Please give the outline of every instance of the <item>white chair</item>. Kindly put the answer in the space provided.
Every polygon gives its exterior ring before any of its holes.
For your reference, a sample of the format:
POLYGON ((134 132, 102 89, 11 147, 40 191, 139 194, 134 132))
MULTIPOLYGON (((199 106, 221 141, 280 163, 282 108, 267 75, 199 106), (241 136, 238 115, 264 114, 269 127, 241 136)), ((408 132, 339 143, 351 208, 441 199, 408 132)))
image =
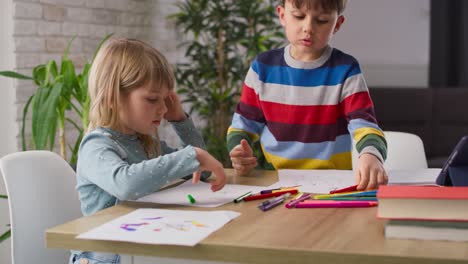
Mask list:
POLYGON ((47 151, 27 151, 10 154, 0 159, 0 168, 4 178, 8 198, 10 214, 10 220, 12 231, 12 264, 41 263, 67 263, 70 255, 68 250, 46 249, 44 233, 47 228, 81 217, 80 206, 77 193, 75 189, 76 181, 75 173, 68 163, 55 153, 47 151))
POLYGON ((386 131, 384 132, 387 142, 388 149, 387 158, 384 166, 387 169, 427 169, 428 165, 425 153, 423 142, 420 137, 414 134, 402 132, 390 131, 386 131))
MULTIPOLYGON (((384 131, 385 136, 387 143, 387 157, 384 166, 387 170, 400 169, 427 169, 428 166, 423 143, 420 137, 414 134, 404 132, 388 131, 384 131)), ((355 149, 353 151, 353 169, 357 164, 357 153, 355 149)))

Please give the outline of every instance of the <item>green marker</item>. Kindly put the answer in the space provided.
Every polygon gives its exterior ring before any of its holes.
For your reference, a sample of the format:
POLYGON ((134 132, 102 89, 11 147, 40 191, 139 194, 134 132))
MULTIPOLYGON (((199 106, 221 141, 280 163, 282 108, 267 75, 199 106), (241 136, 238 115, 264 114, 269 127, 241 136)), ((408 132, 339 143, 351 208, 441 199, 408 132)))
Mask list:
POLYGON ((191 204, 194 204, 196 201, 194 197, 190 194, 187 195, 187 196, 191 204))

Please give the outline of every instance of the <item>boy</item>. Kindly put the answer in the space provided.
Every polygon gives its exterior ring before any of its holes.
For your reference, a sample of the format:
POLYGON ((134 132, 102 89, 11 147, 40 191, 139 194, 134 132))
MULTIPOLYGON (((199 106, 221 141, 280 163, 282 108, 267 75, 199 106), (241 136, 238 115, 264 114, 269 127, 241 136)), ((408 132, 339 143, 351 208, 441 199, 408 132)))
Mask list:
POLYGON ((259 139, 264 157, 276 169, 288 168, 301 169, 352 169, 351 154, 353 139, 360 154, 358 166, 355 171, 356 181, 359 190, 376 188, 381 184, 385 184, 389 181, 382 164, 386 157, 386 142, 382 131, 377 124, 372 103, 367 86, 356 59, 328 45, 332 37, 341 27, 345 19, 342 14, 347 0, 283 0, 277 8, 277 12, 289 44, 285 47, 260 54, 253 62, 246 77, 240 101, 236 109, 227 137, 227 144, 233 166, 237 175, 245 175, 257 166, 257 160, 253 154, 251 144, 259 139))

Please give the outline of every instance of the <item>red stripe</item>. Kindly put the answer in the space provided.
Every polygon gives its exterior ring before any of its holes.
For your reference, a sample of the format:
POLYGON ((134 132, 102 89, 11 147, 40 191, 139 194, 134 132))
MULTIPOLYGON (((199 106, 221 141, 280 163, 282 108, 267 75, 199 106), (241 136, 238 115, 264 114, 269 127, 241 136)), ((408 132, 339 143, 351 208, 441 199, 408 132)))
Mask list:
POLYGON ((268 102, 262 102, 262 107, 266 120, 276 122, 288 124, 332 124, 337 122, 337 119, 340 115, 340 110, 339 106, 335 105, 312 106, 308 106, 288 105, 276 103, 268 102))
POLYGON ((260 106, 256 93, 253 89, 244 84, 241 99, 243 103, 263 110, 265 119, 268 121, 289 124, 324 125, 337 123, 337 119, 355 111, 373 107, 373 104, 369 95, 367 92, 362 92, 356 93, 347 97, 338 105, 316 105, 312 106, 296 105, 288 105, 279 103, 262 101, 260 106))
POLYGON ((254 89, 248 86, 244 83, 241 96, 240 101, 248 105, 260 108, 260 106, 259 101, 254 89))
POLYGON ((341 104, 343 108, 343 112, 347 115, 358 110, 360 110, 368 108, 373 108, 373 104, 368 92, 360 92, 351 95, 345 98, 340 104, 341 104))

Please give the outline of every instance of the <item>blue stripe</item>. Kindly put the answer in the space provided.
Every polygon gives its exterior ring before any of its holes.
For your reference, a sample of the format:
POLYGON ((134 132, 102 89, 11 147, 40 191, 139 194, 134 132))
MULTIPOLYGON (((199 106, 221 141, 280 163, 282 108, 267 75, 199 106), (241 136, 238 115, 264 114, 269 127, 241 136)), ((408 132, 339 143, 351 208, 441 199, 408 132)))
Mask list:
POLYGON ((356 129, 363 128, 374 128, 378 130, 382 130, 381 129, 377 124, 367 121, 363 119, 353 119, 349 122, 348 126, 348 130, 349 130, 351 135, 353 134, 356 129))
POLYGON ((297 86, 318 86, 327 85, 331 86, 343 83, 345 79, 357 74, 361 73, 360 68, 352 65, 340 65, 333 67, 322 67, 314 69, 301 69, 279 66, 273 66, 262 64, 257 61, 253 61, 252 68, 258 75, 261 82, 297 86))
POLYGON ((264 128, 264 124, 246 118, 242 116, 237 113, 234 113, 232 121, 231 128, 239 129, 247 132, 252 133, 259 135, 263 129, 264 128))
POLYGON ((269 65, 284 66, 288 66, 285 61, 284 58, 284 52, 285 48, 283 46, 282 48, 270 50, 259 54, 256 59, 257 60, 261 63, 269 65))
POLYGON ((277 141, 266 127, 261 137, 261 141, 263 146, 266 151, 274 155, 290 159, 314 159, 329 160, 332 155, 345 152, 350 152, 352 147, 352 141, 349 134, 338 136, 335 141, 328 141, 317 143, 305 143, 293 141, 277 141))

